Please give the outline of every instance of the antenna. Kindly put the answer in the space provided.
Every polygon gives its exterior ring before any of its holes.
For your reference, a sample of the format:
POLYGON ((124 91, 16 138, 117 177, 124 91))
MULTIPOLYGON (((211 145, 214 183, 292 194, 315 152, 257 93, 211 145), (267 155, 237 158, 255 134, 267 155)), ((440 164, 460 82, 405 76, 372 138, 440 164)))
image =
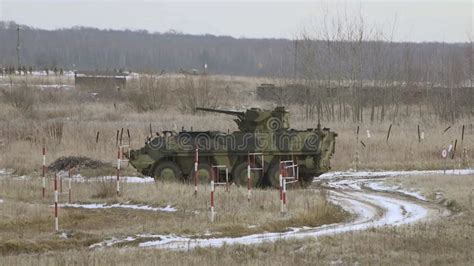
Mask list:
POLYGON ((21 64, 20 59, 20 27, 18 24, 17 29, 17 59, 18 67, 20 67, 20 62, 21 64))

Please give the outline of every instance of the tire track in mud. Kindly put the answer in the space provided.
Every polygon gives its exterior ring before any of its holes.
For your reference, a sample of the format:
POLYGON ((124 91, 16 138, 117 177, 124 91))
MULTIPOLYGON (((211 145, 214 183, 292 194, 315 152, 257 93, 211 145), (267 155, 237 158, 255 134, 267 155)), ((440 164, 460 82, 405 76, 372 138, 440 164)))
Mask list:
POLYGON ((364 230, 375 227, 392 226, 398 226, 417 222, 434 217, 441 216, 440 208, 446 209, 440 206, 422 199, 411 191, 405 191, 395 187, 381 186, 379 182, 395 176, 399 176, 404 174, 394 174, 390 173, 385 175, 373 174, 364 175, 360 173, 353 176, 343 176, 337 175, 322 179, 324 185, 329 191, 329 200, 333 203, 338 205, 353 215, 353 219, 347 222, 316 227, 307 227, 291 228, 287 231, 279 233, 267 232, 238 237, 234 237, 188 236, 148 234, 143 234, 121 238, 114 238, 89 246, 94 248, 112 247, 119 243, 123 247, 128 247, 127 243, 139 241, 138 247, 145 248, 153 248, 177 250, 186 250, 201 247, 217 247, 234 244, 245 245, 258 244, 280 240, 309 238, 364 230))
MULTIPOLYGON (((219 237, 213 238, 208 236, 204 238, 193 236, 161 235, 140 235, 123 239, 114 239, 113 243, 106 241, 92 245, 92 248, 111 246, 118 243, 125 244, 130 241, 141 240, 138 246, 144 248, 152 248, 178 250, 187 250, 199 247, 203 248, 212 247, 220 247, 224 245, 246 245, 266 243, 280 240, 299 239, 344 233, 354 231, 364 230, 375 227, 392 226, 398 226, 417 222, 432 216, 438 213, 438 209, 435 205, 412 198, 401 197, 386 191, 382 193, 371 190, 364 189, 365 183, 357 185, 362 189, 354 189, 353 185, 341 190, 340 183, 331 188, 331 181, 328 181, 329 193, 329 200, 333 203, 338 205, 353 215, 353 219, 347 222, 313 227, 290 228, 290 230, 282 233, 267 232, 237 237, 219 237)), ((369 182, 374 179, 361 179, 362 182, 369 182)))

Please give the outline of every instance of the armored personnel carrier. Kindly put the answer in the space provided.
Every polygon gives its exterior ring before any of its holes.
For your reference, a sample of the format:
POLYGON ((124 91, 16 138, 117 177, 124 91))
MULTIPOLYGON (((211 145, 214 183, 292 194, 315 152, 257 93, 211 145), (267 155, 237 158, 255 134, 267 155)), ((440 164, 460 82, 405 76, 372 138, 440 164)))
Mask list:
POLYGON ((257 108, 251 108, 244 112, 202 108, 196 109, 205 112, 220 113, 233 116, 239 130, 234 132, 204 131, 185 131, 177 132, 167 131, 159 133, 154 137, 147 140, 143 148, 130 151, 129 160, 130 164, 145 175, 149 175, 161 180, 190 180, 194 175, 194 169, 195 153, 197 148, 199 154, 198 175, 202 182, 207 182, 212 172, 212 165, 223 165, 227 167, 230 174, 231 182, 240 185, 247 185, 247 167, 249 155, 259 153, 252 160, 252 168, 263 168, 259 171, 251 171, 254 186, 279 186, 280 160, 293 160, 299 167, 299 175, 301 184, 305 186, 312 182, 313 178, 329 170, 331 157, 335 149, 335 137, 338 135, 327 128, 323 128, 318 124, 316 128, 309 128, 305 130, 298 130, 290 128, 289 121, 289 114, 284 107, 277 107, 272 110, 264 110, 257 108))

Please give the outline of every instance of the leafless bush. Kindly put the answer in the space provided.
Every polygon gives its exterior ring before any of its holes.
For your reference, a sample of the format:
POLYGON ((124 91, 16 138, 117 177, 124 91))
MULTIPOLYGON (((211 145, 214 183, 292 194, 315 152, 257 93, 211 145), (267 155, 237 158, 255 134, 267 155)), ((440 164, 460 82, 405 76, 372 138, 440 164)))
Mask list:
POLYGON ((28 113, 32 111, 34 107, 36 96, 34 89, 30 87, 25 83, 17 86, 13 86, 7 89, 3 89, 2 92, 4 102, 12 106, 20 111, 24 113, 28 113))
POLYGON ((92 197, 99 198, 110 198, 115 196, 116 194, 116 181, 112 179, 104 178, 100 178, 95 184, 95 189, 96 193, 92 197))
POLYGON ((219 88, 212 86, 210 81, 207 76, 203 76, 198 78, 188 77, 184 79, 182 84, 177 90, 178 99, 179 105, 179 110, 184 113, 194 113, 196 107, 205 107, 212 108, 218 105, 220 99, 219 88))
POLYGON ((130 102, 131 106, 139 112, 155 111, 161 109, 165 104, 169 98, 168 95, 170 93, 170 89, 171 83, 169 78, 150 76, 145 76, 140 78, 137 82, 136 86, 133 89, 133 85, 128 94, 128 99, 130 102))

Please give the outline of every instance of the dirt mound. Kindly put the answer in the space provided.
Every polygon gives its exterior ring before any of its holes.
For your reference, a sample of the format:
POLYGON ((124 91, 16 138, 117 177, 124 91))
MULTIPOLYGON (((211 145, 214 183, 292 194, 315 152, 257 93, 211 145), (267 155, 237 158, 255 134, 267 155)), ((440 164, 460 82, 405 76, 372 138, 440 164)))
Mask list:
POLYGON ((55 171, 68 170, 73 167, 78 168, 85 168, 96 169, 109 166, 108 164, 103 162, 99 160, 95 160, 87 157, 81 156, 69 156, 67 157, 62 157, 58 159, 48 166, 48 170, 51 171, 55 171))

